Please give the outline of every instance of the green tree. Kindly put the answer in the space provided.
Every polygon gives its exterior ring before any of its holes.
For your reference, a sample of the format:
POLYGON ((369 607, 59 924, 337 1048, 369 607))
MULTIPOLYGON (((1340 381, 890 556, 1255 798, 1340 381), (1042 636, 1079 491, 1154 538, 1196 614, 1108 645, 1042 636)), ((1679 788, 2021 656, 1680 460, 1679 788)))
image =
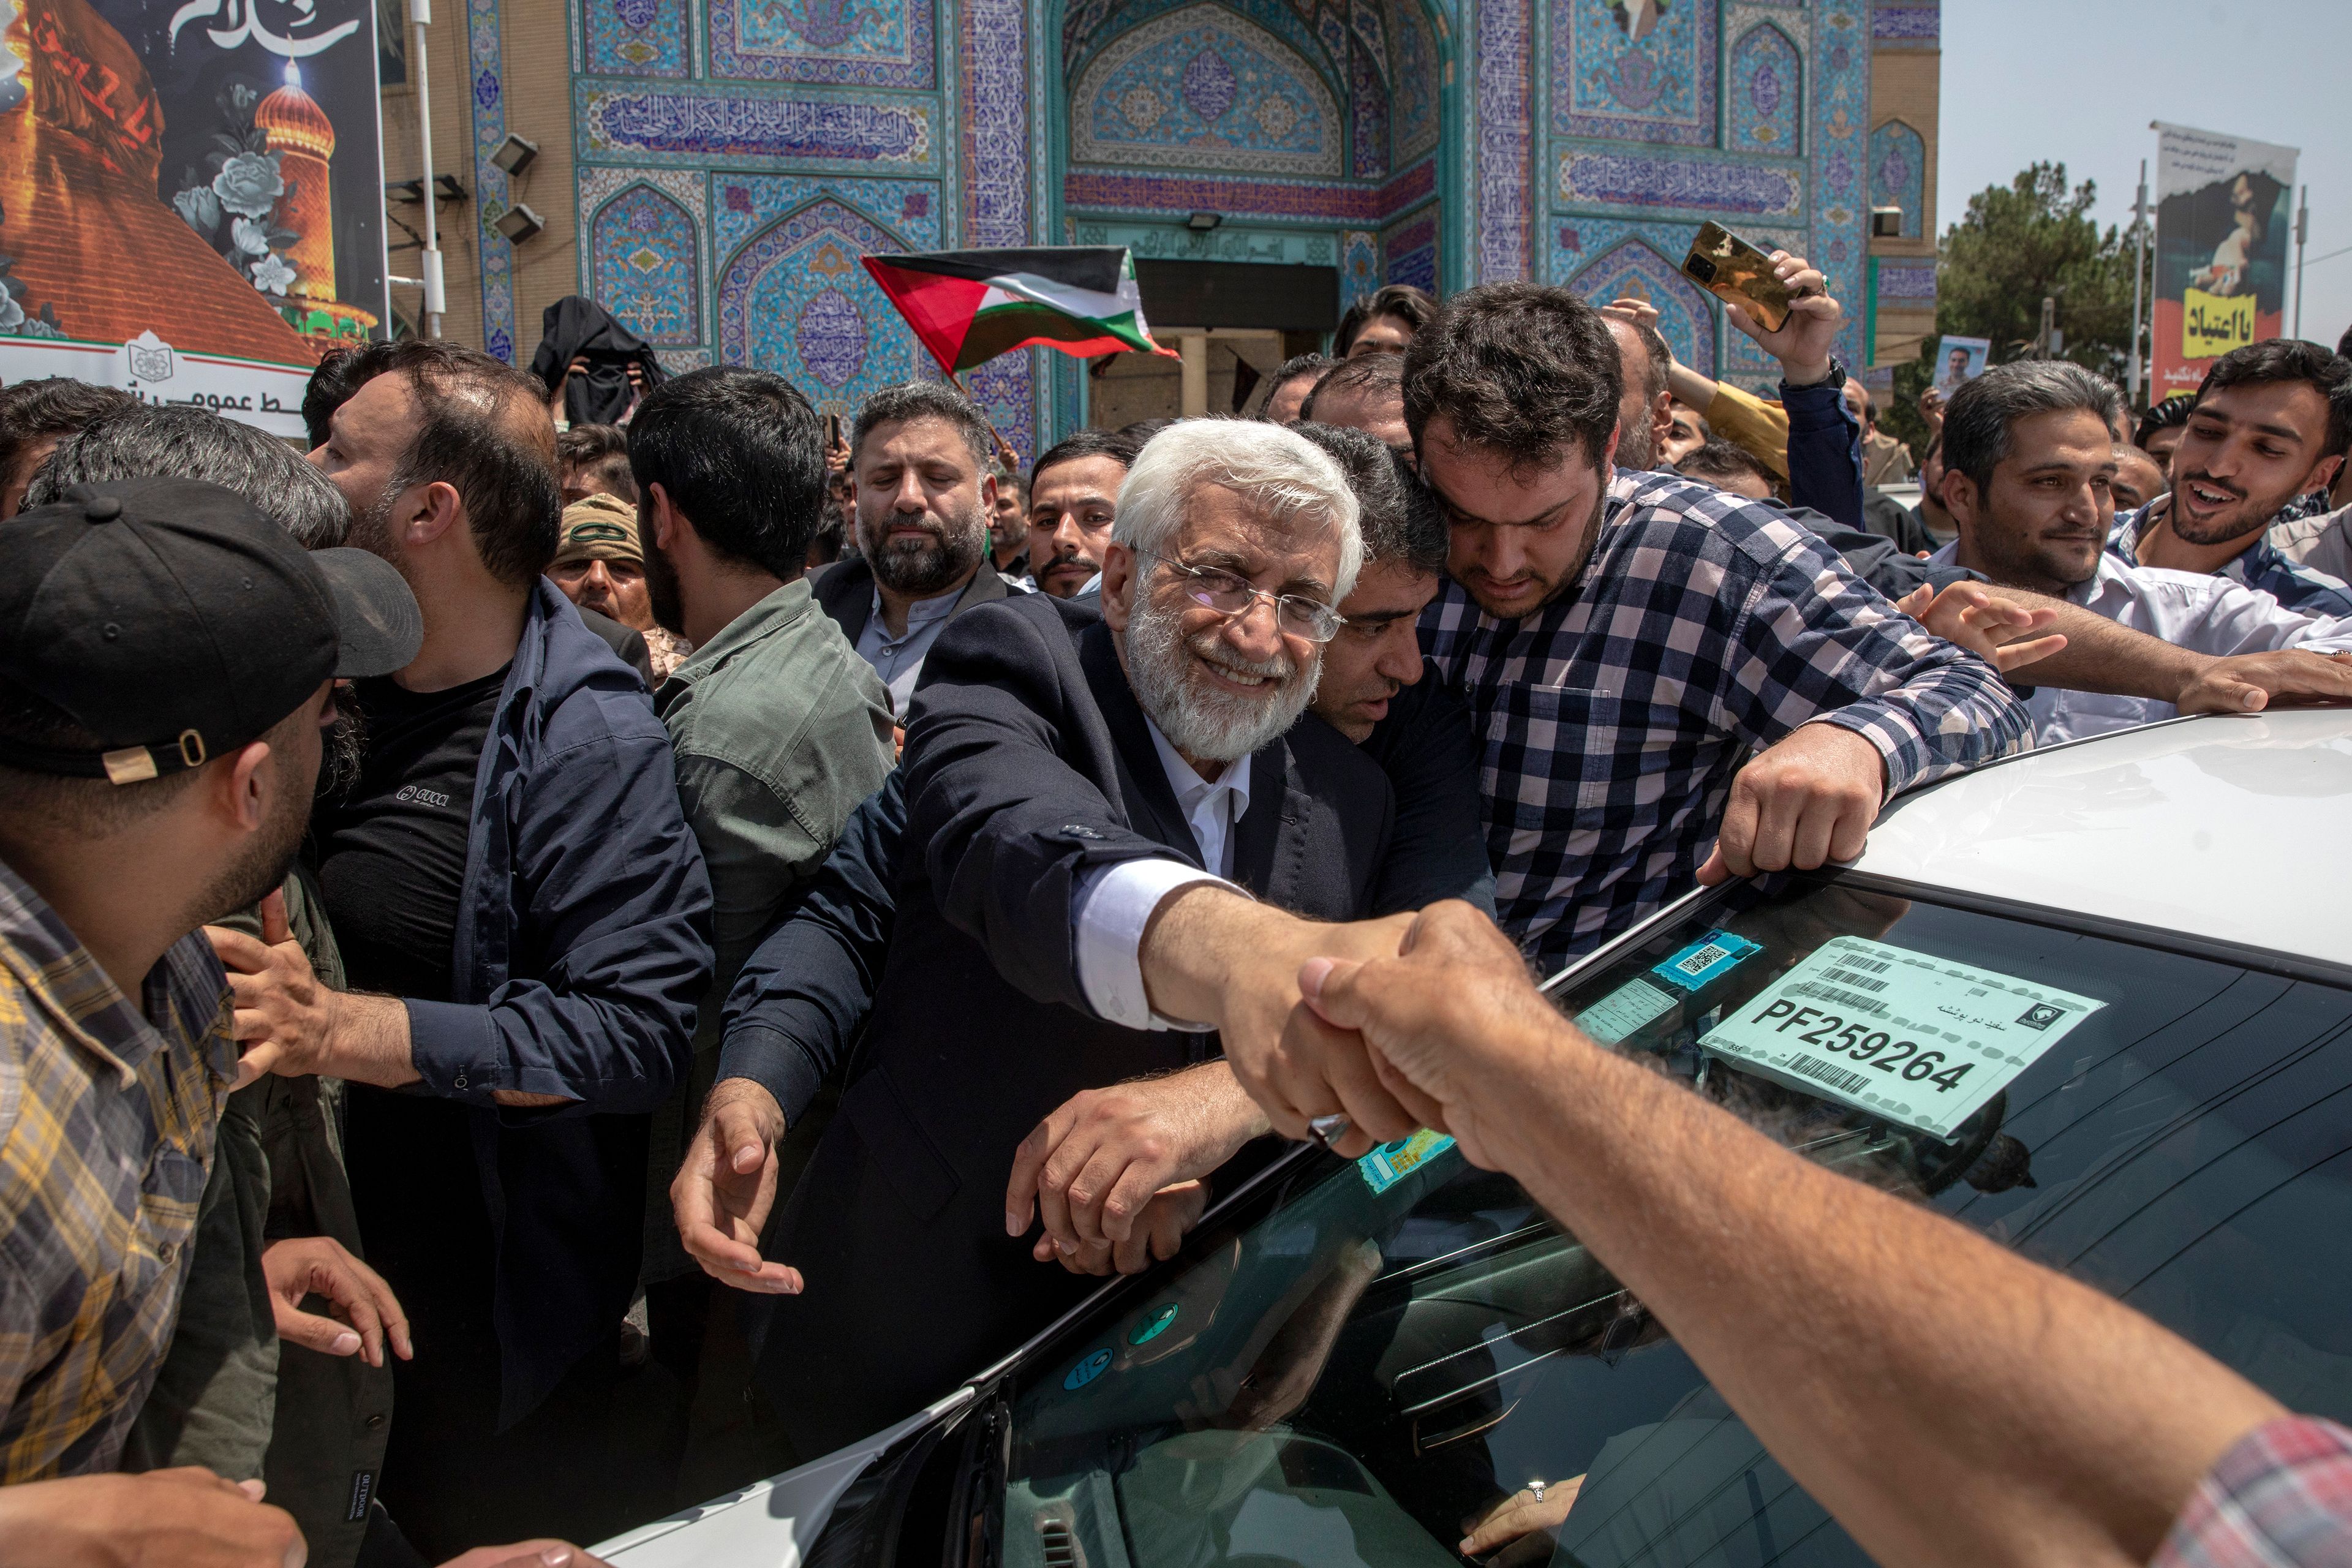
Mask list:
MULTIPOLYGON (((1937 332, 1988 338, 1994 363, 2024 357, 2039 332, 2042 300, 2054 297, 2064 357, 2122 384, 2130 348, 2135 252, 2124 231, 2111 226, 2103 231, 2089 216, 2097 195, 2095 181, 2070 187, 2063 163, 2038 162, 2018 174, 2008 187, 1991 186, 1969 197, 1966 216, 1947 229, 1938 246, 1937 332)), ((1927 341, 1916 363, 1897 368, 1895 404, 1881 418, 1916 452, 1924 452, 1925 427, 1916 412, 1916 398, 1933 380, 1934 340, 1927 341)))

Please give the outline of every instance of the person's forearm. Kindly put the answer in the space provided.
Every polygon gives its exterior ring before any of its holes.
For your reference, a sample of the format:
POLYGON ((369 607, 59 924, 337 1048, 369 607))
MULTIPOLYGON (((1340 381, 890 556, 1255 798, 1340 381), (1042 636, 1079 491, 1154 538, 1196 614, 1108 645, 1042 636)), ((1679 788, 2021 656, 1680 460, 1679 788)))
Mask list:
POLYGON ((1267 955, 1273 972, 1313 955, 1313 944, 1300 942, 1301 931, 1318 927, 1215 883, 1202 881, 1175 889, 1160 903, 1145 930, 1139 958, 1151 1009, 1161 1016, 1213 1025, 1221 1017, 1239 963, 1267 955), (1295 960, 1273 955, 1289 953, 1295 947, 1300 955, 1295 960))
MULTIPOLYGON (((392 1089, 420 1082, 423 1076, 415 1066, 410 1016, 406 1006, 399 998, 358 993, 335 993, 332 997, 328 1036, 317 1074, 392 1089)), ((520 1109, 544 1109, 570 1103, 572 1097, 512 1089, 495 1089, 491 1096, 497 1104, 520 1109)))
POLYGON ((2145 1562, 2207 1468, 2242 1433, 2282 1412, 2265 1394, 2144 1318, 1937 1215, 1814 1166, 1649 1068, 1598 1049, 1562 1024, 1525 1031, 1513 1069, 1490 1073, 1475 1108, 1486 1150, 1657 1315, 1765 1446, 1877 1561, 1923 1564, 2145 1562))
POLYGON ((2174 701, 2210 658, 2130 629, 2067 600, 1989 583, 1983 586, 1993 595, 2029 610, 2050 610, 2056 618, 2042 631, 2065 635, 2065 647, 2020 668, 2011 677, 2017 684, 2174 701))
POLYGON ((407 1009, 397 997, 342 992, 334 997, 323 1058, 317 1068, 319 1076, 342 1079, 385 1088, 396 1088, 418 1081, 422 1076, 415 1067, 407 1009))
POLYGON ((1713 405, 1717 384, 1715 381, 1688 368, 1675 361, 1668 365, 1668 383, 1672 395, 1704 417, 1713 405))
MULTIPOLYGON (((1864 523, 1864 484, 1858 441, 1862 432, 1840 392, 1822 384, 1797 382, 1800 367, 1791 367, 1782 387, 1782 405, 1787 420, 1786 461, 1792 506, 1810 507, 1852 529, 1861 529, 1864 523)), ((1819 367, 1817 382, 1826 383, 1828 365, 1819 367)))

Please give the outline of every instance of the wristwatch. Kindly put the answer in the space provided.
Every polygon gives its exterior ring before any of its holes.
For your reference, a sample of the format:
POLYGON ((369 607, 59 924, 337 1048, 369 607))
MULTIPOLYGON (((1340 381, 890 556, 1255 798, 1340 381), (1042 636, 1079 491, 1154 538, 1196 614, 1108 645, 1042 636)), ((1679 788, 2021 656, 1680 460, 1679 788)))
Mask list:
POLYGON ((1841 392, 1848 378, 1846 368, 1833 356, 1830 361, 1828 375, 1820 381, 1798 385, 1783 381, 1783 392, 1824 388, 1841 392))

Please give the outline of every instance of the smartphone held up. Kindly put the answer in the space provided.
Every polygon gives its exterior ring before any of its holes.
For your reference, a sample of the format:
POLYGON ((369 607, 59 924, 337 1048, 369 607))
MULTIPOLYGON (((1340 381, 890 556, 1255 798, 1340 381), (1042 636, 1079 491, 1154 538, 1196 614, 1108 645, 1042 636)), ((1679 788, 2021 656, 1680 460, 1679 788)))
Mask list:
POLYGON ((1702 226, 1684 264, 1682 271, 1719 298, 1740 305, 1760 331, 1778 331, 1788 319, 1791 294, 1775 272, 1771 254, 1710 220, 1702 226))

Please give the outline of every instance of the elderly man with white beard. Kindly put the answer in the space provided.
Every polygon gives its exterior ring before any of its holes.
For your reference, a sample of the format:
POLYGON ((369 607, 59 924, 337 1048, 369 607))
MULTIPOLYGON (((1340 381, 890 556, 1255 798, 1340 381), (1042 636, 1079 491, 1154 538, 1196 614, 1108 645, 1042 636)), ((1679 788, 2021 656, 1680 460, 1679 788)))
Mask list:
POLYGON ((1244 1085, 1278 1080, 1277 1104, 1346 1114, 1373 1135, 1400 1136, 1411 1121, 1371 1076, 1326 1065, 1295 984, 1303 959, 1328 947, 1393 953, 1404 920, 1366 921, 1392 836, 1393 796, 1381 768, 1307 708, 1362 556, 1356 500, 1333 458, 1290 430, 1243 421, 1192 421, 1161 432, 1129 470, 1097 604, 1020 595, 961 616, 934 644, 911 712, 906 754, 908 819, 896 872, 896 914, 866 1034, 840 1108, 747 1286, 775 1293, 757 1381, 795 1456, 818 1456, 912 1411, 1036 1331, 1086 1291, 1089 1277, 1037 1264, 1031 1213, 1007 1214, 1003 1194, 1024 1134, 1085 1091, 1149 1084, 1132 1103, 1165 1157, 1102 1202, 1143 1250, 1166 1257, 1221 1184, 1256 1165, 1265 1131, 1306 1132, 1256 1110, 1244 1085))

